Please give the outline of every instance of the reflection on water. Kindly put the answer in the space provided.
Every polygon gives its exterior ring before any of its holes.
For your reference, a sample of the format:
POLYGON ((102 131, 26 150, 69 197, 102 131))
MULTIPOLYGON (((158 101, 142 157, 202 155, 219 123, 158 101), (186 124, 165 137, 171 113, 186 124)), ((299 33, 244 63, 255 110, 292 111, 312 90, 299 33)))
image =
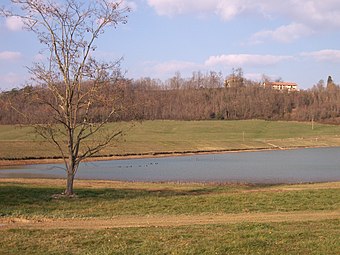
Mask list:
MULTIPOLYGON (((137 181, 179 181, 184 182, 188 181, 203 182, 238 182, 261 183, 288 183, 311 182, 340 181, 340 148, 319 148, 315 149, 307 149, 280 151, 272 151, 250 152, 219 154, 161 158, 101 161, 86 163, 81 165, 77 174, 77 178, 82 179, 97 179, 114 180, 137 181)), ((0 170, 0 177, 20 177, 27 178, 31 177, 50 178, 61 178, 65 177, 65 172, 61 165, 51 164, 46 165, 32 165, 14 169, 4 169, 0 170)))

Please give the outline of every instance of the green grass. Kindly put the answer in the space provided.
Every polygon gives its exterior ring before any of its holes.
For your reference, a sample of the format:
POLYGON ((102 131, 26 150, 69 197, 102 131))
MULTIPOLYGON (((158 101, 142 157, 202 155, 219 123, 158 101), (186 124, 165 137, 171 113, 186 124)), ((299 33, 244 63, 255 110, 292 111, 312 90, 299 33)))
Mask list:
MULTIPOLYGON (((285 147, 326 146, 340 146, 340 126, 316 124, 312 130, 310 123, 252 120, 244 121, 146 121, 142 123, 138 123, 130 130, 131 123, 114 123, 107 126, 107 130, 120 129, 127 130, 126 135, 101 152, 101 155, 130 154, 167 152, 201 151, 218 150, 228 150, 266 148, 285 147)), ((60 156, 59 152, 50 144, 35 134, 32 128, 28 127, 10 126, 0 126, 0 157, 5 159, 55 157, 60 156)))
POLYGON ((42 187, 26 184, 16 184, 0 183, 0 215, 8 217, 41 218, 41 217, 60 218, 110 218, 121 215, 189 215, 255 212, 279 212, 329 210, 335 210, 340 208, 339 188, 295 190, 283 191, 274 191, 273 187, 281 188, 278 186, 264 186, 257 192, 258 186, 244 185, 240 186, 234 185, 205 185, 189 188, 184 185, 174 185, 164 188, 160 184, 158 189, 151 190, 141 187, 137 189, 125 188, 106 188, 96 189, 80 188, 76 189, 77 199, 55 199, 51 196, 62 191, 62 186, 50 187, 42 187))
MULTIPOLYGON (((278 212, 340 210, 339 183, 291 185, 237 185, 233 184, 219 185, 209 184, 129 183, 106 182, 103 187, 103 182, 81 181, 76 184, 78 197, 73 199, 59 198, 52 198, 53 194, 62 192, 62 180, 45 180, 37 183, 33 180, 3 180, 0 184, 0 217, 14 217, 39 219, 54 218, 93 218, 103 219, 121 215, 192 215, 230 213, 278 212)), ((0 254, 274 254, 339 254, 340 246, 340 219, 324 220, 272 223, 244 223, 157 227, 102 229, 79 229, 75 230, 59 229, 46 230, 42 229, 0 229, 0 254)))
POLYGON ((291 223, 253 223, 217 225, 175 227, 159 227, 99 230, 9 230, 4 232, 0 241, 0 254, 7 254, 194 254, 242 254, 246 255, 261 254, 275 255, 276 254, 304 255, 324 254, 331 255, 339 254, 340 246, 340 221, 335 219, 330 221, 291 223))

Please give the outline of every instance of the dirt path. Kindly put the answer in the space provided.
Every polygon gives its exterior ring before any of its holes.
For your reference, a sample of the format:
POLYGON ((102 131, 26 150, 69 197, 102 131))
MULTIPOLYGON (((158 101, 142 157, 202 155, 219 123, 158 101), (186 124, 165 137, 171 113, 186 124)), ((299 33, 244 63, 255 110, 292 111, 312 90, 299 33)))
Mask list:
POLYGON ((234 214, 212 215, 198 215, 188 216, 184 215, 174 216, 121 216, 110 219, 50 219, 30 220, 14 218, 0 218, 0 230, 11 229, 80 229, 90 229, 94 230, 114 228, 145 227, 157 226, 158 227, 166 227, 192 225, 223 224, 231 224, 249 222, 261 223, 270 222, 290 222, 313 221, 340 219, 340 210, 334 211, 310 211, 279 213, 272 212, 268 213, 250 213, 234 214))

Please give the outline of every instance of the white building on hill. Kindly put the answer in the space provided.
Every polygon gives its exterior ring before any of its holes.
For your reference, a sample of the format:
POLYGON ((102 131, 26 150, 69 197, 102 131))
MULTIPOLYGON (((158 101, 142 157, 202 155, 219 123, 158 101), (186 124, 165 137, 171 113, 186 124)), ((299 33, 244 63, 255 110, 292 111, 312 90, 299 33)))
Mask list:
POLYGON ((291 82, 264 82, 263 85, 264 87, 268 87, 273 89, 281 91, 285 91, 285 90, 290 92, 293 91, 299 91, 297 83, 291 82))

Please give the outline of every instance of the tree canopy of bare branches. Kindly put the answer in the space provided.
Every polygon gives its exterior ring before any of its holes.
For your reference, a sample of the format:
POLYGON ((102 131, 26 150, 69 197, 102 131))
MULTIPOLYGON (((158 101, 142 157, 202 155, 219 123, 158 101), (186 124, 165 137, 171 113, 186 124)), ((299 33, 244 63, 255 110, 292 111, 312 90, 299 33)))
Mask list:
POLYGON ((1 7, 0 14, 5 17, 18 17, 23 21, 25 29, 35 34, 40 42, 45 48, 46 61, 36 63, 29 69, 35 86, 40 86, 42 91, 48 91, 48 93, 36 93, 35 101, 44 106, 49 116, 49 120, 42 123, 34 123, 36 130, 39 134, 53 143, 58 147, 63 157, 67 174, 67 183, 65 192, 67 196, 73 195, 73 182, 80 162, 86 158, 95 154, 122 133, 120 129, 108 134, 102 135, 100 141, 95 142, 86 142, 93 136, 102 131, 103 127, 113 118, 117 111, 114 106, 112 94, 102 92, 108 90, 121 78, 120 69, 120 59, 109 62, 100 62, 93 57, 96 47, 95 42, 108 27, 115 28, 119 25, 127 23, 127 15, 130 11, 128 6, 122 1, 102 0, 11 0, 12 5, 8 7, 1 7), (104 105, 106 110, 99 120, 91 120, 91 111, 97 105, 104 105))

